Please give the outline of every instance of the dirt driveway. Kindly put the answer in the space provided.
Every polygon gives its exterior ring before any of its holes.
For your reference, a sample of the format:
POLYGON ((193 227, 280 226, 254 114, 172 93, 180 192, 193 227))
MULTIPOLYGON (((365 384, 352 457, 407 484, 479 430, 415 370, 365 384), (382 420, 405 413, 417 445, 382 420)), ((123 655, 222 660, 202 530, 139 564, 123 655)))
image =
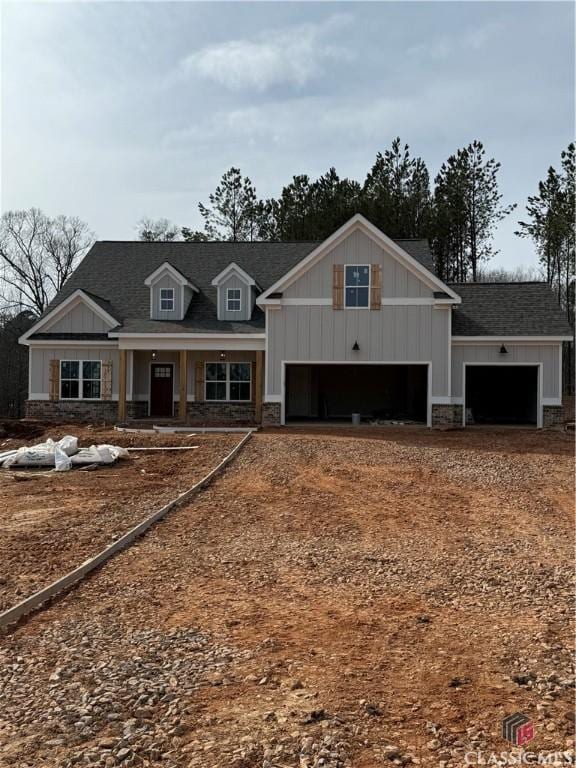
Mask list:
POLYGON ((179 510, 63 600, 0 639, 0 766, 132 765, 257 768, 404 765, 462 766, 466 752, 500 752, 508 748, 499 735, 502 717, 521 711, 534 721, 536 736, 531 751, 561 752, 573 748, 574 674, 570 664, 573 488, 572 440, 564 434, 521 431, 432 433, 422 430, 366 430, 336 434, 266 433, 255 436, 227 472, 189 506, 179 510))

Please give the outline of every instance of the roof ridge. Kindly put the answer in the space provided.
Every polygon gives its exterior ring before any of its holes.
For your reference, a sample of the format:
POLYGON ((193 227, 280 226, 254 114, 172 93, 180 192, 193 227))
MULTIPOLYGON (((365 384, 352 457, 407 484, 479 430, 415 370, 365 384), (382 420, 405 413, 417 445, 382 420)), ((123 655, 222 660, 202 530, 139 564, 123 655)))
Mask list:
POLYGON ((546 281, 542 280, 543 281, 481 281, 459 282, 450 282, 446 285, 466 286, 483 285, 508 285, 512 286, 523 285, 549 285, 546 281))
POLYGON ((104 239, 95 241, 95 243, 116 243, 127 244, 150 245, 162 245, 166 244, 175 245, 238 245, 240 244, 253 246, 254 245, 283 245, 287 244, 304 245, 317 244, 324 241, 318 240, 309 240, 301 241, 297 240, 285 241, 233 241, 221 240, 199 241, 153 241, 131 240, 113 240, 104 239))

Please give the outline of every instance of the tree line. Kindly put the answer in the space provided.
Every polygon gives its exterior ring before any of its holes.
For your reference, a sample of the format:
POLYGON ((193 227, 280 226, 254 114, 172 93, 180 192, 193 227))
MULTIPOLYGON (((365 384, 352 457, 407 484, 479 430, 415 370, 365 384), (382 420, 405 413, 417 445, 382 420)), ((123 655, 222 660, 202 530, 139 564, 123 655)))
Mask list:
MULTIPOLYGON (((559 165, 550 167, 535 193, 528 197, 525 215, 518 223, 517 235, 533 241, 538 257, 538 269, 510 271, 489 268, 494 255, 493 236, 498 223, 515 209, 516 205, 503 203, 498 183, 500 163, 488 156, 481 141, 474 141, 445 160, 432 183, 424 159, 412 155, 409 145, 396 138, 387 150, 378 153, 363 182, 339 176, 334 167, 315 180, 304 174, 293 177, 276 198, 259 199, 254 183, 237 168, 228 169, 207 201, 198 205, 204 229, 176 225, 165 219, 143 219, 137 226, 138 238, 147 241, 258 241, 322 241, 356 213, 361 213, 392 238, 427 238, 431 245, 438 276, 448 282, 544 279, 551 285, 570 322, 574 323, 576 256, 576 150, 573 142, 561 153, 559 165)), ((95 237, 86 223, 72 215, 48 216, 37 208, 4 212, 0 221, 0 413, 15 410, 25 388, 25 350, 17 344, 17 339, 43 311, 91 246, 95 237)))
MULTIPOLYGON (((429 172, 423 158, 412 156, 410 146, 397 137, 386 151, 378 153, 363 182, 340 177, 334 167, 315 180, 300 174, 283 188, 278 198, 259 199, 253 181, 234 167, 224 173, 214 192, 198 207, 204 225, 202 230, 177 226, 165 219, 143 219, 137 227, 140 240, 233 241, 321 241, 356 213, 361 213, 392 238, 427 238, 430 242, 438 276, 448 282, 461 282, 526 277, 527 272, 506 273, 489 269, 489 262, 496 254, 492 239, 497 225, 517 207, 515 203, 503 204, 498 182, 501 164, 488 156, 482 142, 476 140, 449 157, 443 164, 431 184, 429 172)), ((575 146, 572 142, 561 155, 559 170, 550 167, 536 194, 528 198, 525 220, 519 222, 518 236, 532 238, 538 254, 540 274, 554 289, 571 322, 574 318, 575 232, 575 146)))

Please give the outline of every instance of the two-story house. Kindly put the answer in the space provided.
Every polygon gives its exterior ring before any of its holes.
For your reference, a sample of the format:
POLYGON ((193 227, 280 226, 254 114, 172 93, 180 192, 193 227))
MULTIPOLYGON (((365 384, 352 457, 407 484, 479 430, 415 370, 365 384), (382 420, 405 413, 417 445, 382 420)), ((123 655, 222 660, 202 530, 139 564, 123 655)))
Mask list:
POLYGON ((548 286, 543 283, 444 284, 435 274, 427 240, 392 240, 358 214, 322 243, 214 242, 97 242, 40 319, 20 340, 30 348, 28 415, 43 418, 117 421, 178 419, 194 425, 283 424, 307 421, 339 422, 359 413, 362 420, 426 424, 521 423, 542 427, 562 419, 562 342, 572 338, 571 331, 548 286))

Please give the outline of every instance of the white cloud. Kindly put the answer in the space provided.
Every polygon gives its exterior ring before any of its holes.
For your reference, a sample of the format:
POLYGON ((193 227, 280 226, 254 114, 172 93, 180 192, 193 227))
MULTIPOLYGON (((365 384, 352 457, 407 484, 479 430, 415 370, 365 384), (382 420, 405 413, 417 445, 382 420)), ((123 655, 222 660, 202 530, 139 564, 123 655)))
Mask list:
POLYGON ((187 76, 194 73, 234 90, 248 88, 262 92, 276 85, 289 84, 301 87, 311 80, 323 75, 325 62, 341 59, 351 59, 351 53, 344 48, 334 45, 331 40, 339 29, 351 22, 351 16, 337 14, 320 23, 310 23, 281 30, 265 30, 252 40, 233 40, 200 49, 183 59, 180 65, 180 75, 187 76))
POLYGON ((408 48, 407 54, 420 59, 427 58, 438 60, 444 60, 455 54, 462 55, 462 53, 471 50, 479 50, 486 46, 489 42, 503 30, 503 25, 495 22, 469 29, 461 34, 456 34, 451 38, 443 37, 408 48))

